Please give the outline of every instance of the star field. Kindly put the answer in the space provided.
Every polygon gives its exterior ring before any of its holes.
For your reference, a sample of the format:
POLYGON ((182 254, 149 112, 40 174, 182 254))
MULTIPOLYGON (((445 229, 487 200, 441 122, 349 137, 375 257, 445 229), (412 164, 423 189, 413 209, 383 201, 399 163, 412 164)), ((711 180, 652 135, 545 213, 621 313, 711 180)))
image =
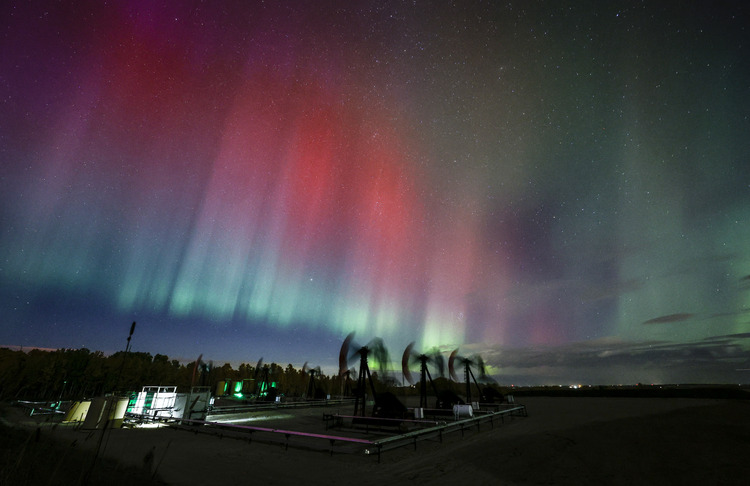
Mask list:
POLYGON ((140 323, 133 348, 189 360, 201 353, 219 361, 313 363, 335 368, 339 343, 352 330, 363 340, 379 335, 397 356, 409 342, 481 351, 499 379, 535 383, 581 381, 738 381, 748 355, 750 249, 750 90, 748 10, 741 2, 665 4, 626 2, 377 2, 170 2, 10 3, 1 7, 0 126, 0 345, 119 350, 131 321, 140 323))

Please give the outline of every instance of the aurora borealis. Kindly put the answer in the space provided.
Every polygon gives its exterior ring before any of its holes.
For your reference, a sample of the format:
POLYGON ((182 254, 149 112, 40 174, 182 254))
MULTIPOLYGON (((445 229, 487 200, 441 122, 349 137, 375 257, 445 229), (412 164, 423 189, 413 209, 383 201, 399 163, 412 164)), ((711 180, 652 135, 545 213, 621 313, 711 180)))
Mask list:
POLYGON ((750 353, 750 90, 748 10, 744 3, 574 2, 120 2, 5 2, 1 9, 0 122, 0 345, 122 350, 131 320, 139 322, 132 348, 186 360, 201 354, 217 361, 313 363, 334 369, 340 342, 352 330, 362 339, 379 335, 397 356, 410 341, 482 352, 502 383, 746 381, 750 353))

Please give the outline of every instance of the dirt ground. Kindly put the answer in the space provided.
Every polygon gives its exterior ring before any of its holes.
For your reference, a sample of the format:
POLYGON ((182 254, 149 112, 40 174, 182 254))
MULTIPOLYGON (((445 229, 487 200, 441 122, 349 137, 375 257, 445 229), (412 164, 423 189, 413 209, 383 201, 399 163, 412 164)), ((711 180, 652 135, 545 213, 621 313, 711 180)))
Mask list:
MULTIPOLYGON (((505 420, 503 424, 447 434, 442 442, 432 439, 383 453, 380 464, 375 456, 364 454, 364 447, 331 448, 329 441, 295 442, 287 449, 283 435, 265 441, 264 434, 206 433, 206 427, 143 429, 122 429, 107 431, 86 431, 69 426, 34 423, 17 409, 3 407, 0 412, 4 425, 0 480, 7 484, 84 484, 143 484, 192 485, 196 484, 239 483, 331 485, 342 484, 376 485, 427 484, 517 485, 536 484, 745 485, 750 473, 750 401, 735 400, 631 398, 559 398, 531 397, 519 401, 527 406, 528 416, 505 420), (95 464, 92 459, 97 447, 101 451, 95 464)), ((325 430, 321 409, 299 412, 263 413, 245 425, 328 434, 346 434, 338 430, 325 430)), ((351 413, 350 409, 333 409, 325 413, 351 413)))

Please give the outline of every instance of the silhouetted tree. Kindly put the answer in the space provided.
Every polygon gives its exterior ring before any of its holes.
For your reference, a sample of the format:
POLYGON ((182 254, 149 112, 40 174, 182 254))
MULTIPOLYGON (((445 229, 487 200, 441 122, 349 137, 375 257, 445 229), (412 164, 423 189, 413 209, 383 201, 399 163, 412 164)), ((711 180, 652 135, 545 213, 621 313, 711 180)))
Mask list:
MULTIPOLYGON (((51 351, 32 350, 28 351, 0 348, 0 400, 24 399, 48 401, 82 399, 109 393, 139 391, 143 386, 162 385, 178 386, 178 390, 187 391, 191 384, 195 361, 183 364, 176 360, 170 360, 167 355, 136 352, 118 352, 106 357, 100 350, 92 352, 86 348, 51 351)), ((284 368, 275 363, 269 363, 269 380, 277 382, 278 392, 290 397, 301 397, 307 389, 309 375, 289 364, 284 368)), ((199 368, 196 372, 196 385, 204 384, 214 389, 217 382, 221 380, 237 381, 257 377, 254 365, 241 363, 236 371, 228 362, 219 368, 213 367, 210 371, 199 368)), ((319 388, 335 395, 340 388, 342 378, 316 374, 315 378, 319 388)))

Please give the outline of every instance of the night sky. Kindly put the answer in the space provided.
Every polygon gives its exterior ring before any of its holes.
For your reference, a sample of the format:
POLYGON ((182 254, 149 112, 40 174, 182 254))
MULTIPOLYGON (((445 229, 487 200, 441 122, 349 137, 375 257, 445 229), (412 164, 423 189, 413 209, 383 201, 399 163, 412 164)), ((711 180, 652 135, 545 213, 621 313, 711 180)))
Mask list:
POLYGON ((360 343, 382 336, 396 363, 407 344, 482 354, 498 381, 505 384, 750 382, 750 17, 745 2, 479 2, 234 1, 2 2, 0 15, 0 346, 124 350, 131 321, 138 321, 131 349, 188 361, 200 355, 219 363, 266 362, 319 365, 334 373, 342 339, 352 330, 360 343))

